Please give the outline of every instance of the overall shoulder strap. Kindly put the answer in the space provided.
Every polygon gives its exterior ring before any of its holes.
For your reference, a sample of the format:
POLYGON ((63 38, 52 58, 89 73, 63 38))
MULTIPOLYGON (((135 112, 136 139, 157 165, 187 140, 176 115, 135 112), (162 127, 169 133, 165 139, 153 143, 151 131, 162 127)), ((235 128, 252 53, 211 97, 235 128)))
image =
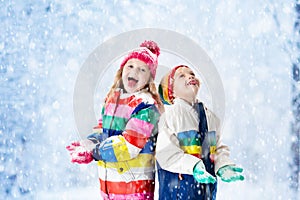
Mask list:
POLYGON ((205 112, 204 107, 202 102, 201 102, 199 103, 198 103, 199 119, 199 132, 202 134, 206 133, 208 130, 207 121, 205 112))
POLYGON ((215 176, 214 167, 213 161, 210 158, 210 146, 208 135, 208 131, 207 118, 205 113, 205 109, 202 103, 199 103, 198 109, 199 113, 199 131, 202 143, 202 159, 206 168, 207 171, 214 176, 215 176))

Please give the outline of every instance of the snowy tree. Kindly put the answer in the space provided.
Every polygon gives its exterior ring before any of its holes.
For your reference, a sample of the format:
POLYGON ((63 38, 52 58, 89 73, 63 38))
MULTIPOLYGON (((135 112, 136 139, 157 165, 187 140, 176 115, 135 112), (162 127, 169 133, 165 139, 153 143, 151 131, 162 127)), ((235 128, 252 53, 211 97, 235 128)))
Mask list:
MULTIPOLYGON (((291 164, 292 172, 292 183, 291 187, 297 190, 300 186, 299 184, 300 180, 299 173, 300 175, 300 153, 299 149, 300 143, 300 55, 297 55, 297 57, 293 64, 292 73, 293 71, 292 90, 292 107, 293 113, 292 132, 291 130, 293 137, 292 144, 291 148, 293 156, 293 163, 291 164)), ((296 48, 298 48, 298 52, 300 52, 300 38, 299 40, 300 32, 300 3, 298 0, 295 6, 297 15, 296 21, 294 26, 295 30, 296 40, 296 48)))

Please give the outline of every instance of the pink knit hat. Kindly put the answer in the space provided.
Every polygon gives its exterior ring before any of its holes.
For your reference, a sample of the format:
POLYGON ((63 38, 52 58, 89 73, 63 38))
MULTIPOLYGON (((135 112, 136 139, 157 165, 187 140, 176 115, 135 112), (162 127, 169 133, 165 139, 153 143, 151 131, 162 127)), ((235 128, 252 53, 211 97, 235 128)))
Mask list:
POLYGON ((138 59, 146 63, 148 66, 150 70, 152 78, 155 79, 156 71, 158 64, 158 57, 160 53, 160 49, 157 44, 153 41, 144 41, 140 46, 140 48, 138 48, 129 53, 124 59, 121 64, 120 68, 123 68, 125 64, 126 64, 128 60, 133 59, 133 58, 138 59))

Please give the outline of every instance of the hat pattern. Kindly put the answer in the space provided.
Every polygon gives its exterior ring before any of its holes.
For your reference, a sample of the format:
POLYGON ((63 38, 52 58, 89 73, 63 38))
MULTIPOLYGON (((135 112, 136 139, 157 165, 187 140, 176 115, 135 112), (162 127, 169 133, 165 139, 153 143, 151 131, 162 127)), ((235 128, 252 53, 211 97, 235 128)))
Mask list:
POLYGON ((182 67, 185 67, 189 68, 189 67, 184 65, 180 65, 175 67, 171 70, 171 71, 164 76, 161 81, 158 88, 159 95, 161 99, 164 104, 169 105, 173 104, 174 97, 173 92, 174 76, 176 72, 176 70, 182 67))
POLYGON ((126 64, 128 60, 133 59, 133 58, 138 59, 146 63, 151 73, 152 78, 155 79, 157 66, 158 66, 158 57, 160 54, 160 49, 157 44, 153 41, 143 41, 145 42, 141 43, 140 48, 135 49, 126 56, 122 62, 120 68, 123 68, 125 64, 126 64))

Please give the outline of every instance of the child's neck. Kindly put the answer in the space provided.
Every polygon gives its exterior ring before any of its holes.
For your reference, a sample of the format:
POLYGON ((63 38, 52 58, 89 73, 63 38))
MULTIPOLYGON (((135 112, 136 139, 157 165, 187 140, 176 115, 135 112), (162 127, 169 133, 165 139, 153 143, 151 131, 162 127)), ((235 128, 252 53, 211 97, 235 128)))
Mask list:
POLYGON ((121 88, 120 87, 121 94, 128 96, 129 96, 143 92, 144 92, 148 91, 144 88, 144 89, 137 90, 133 92, 127 92, 125 89, 121 88))
POLYGON ((196 102, 197 104, 197 100, 195 99, 190 99, 178 98, 184 100, 186 102, 190 105, 193 106, 196 102))

